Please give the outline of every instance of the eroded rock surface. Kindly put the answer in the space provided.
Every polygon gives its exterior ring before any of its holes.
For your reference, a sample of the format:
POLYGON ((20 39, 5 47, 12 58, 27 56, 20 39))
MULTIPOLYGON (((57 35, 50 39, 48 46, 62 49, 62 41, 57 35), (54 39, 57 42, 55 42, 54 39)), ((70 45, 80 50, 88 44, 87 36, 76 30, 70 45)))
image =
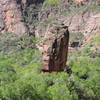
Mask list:
MULTIPOLYGON (((59 18, 59 21, 64 22, 65 25, 70 27, 69 28, 70 33, 82 33, 84 36, 84 41, 88 41, 92 38, 96 36, 100 36, 100 12, 93 12, 89 11, 85 11, 82 13, 76 14, 72 16, 69 16, 65 17, 67 16, 59 18)), ((36 37, 43 36, 44 36, 44 35, 46 28, 42 28, 44 27, 41 25, 39 26, 38 26, 35 32, 36 37)))
POLYGON ((6 32, 12 32, 18 34, 22 34, 27 33, 27 27, 26 27, 24 22, 22 22, 23 18, 21 14, 20 6, 19 8, 16 1, 17 0, 0 0, 0 31, 3 32, 1 31, 6 32))
POLYGON ((42 53, 42 61, 43 59, 42 63, 43 61, 42 65, 41 70, 46 71, 63 71, 65 67, 67 59, 68 47, 69 36, 68 27, 63 25, 57 25, 59 26, 52 25, 51 24, 48 28, 46 33, 45 34, 43 42, 40 45, 39 43, 39 48, 42 53))

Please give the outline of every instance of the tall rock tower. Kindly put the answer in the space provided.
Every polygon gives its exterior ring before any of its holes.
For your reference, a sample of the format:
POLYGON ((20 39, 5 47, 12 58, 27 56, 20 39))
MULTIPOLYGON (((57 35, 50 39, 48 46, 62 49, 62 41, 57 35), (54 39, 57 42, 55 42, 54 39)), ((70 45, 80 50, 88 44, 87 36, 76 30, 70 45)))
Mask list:
POLYGON ((50 72, 55 71, 63 71, 65 68, 66 63, 67 59, 68 49, 69 36, 68 27, 63 25, 52 25, 54 26, 49 26, 47 32, 46 31, 45 36, 43 41, 39 46, 40 51, 41 49, 42 55, 42 63, 43 61, 41 68, 42 71, 46 71, 50 72))

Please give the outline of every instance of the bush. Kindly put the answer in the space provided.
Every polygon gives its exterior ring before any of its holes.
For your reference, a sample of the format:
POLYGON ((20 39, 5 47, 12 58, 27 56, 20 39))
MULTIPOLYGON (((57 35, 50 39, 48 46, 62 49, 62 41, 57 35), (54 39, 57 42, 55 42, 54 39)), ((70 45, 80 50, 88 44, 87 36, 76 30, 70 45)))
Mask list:
POLYGON ((52 4, 57 5, 55 4, 60 4, 60 0, 45 0, 44 3, 45 4, 52 4))

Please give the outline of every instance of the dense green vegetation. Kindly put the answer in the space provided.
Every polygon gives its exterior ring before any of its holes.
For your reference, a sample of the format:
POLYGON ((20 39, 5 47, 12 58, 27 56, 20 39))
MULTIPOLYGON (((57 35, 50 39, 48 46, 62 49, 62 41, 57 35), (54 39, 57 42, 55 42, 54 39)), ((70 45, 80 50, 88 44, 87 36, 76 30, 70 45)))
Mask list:
POLYGON ((63 72, 55 73, 44 73, 40 71, 41 59, 41 54, 35 46, 36 41, 33 36, 29 36, 27 35, 23 36, 19 36, 8 33, 7 34, 9 35, 4 34, 2 35, 1 33, 0 38, 0 100, 99 100, 100 96, 100 62, 100 53, 97 48, 97 51, 94 56, 94 52, 90 49, 95 47, 94 43, 97 46, 100 42, 100 37, 93 38, 91 41, 83 45, 86 48, 82 48, 69 54, 68 66, 69 66, 67 71, 63 72))

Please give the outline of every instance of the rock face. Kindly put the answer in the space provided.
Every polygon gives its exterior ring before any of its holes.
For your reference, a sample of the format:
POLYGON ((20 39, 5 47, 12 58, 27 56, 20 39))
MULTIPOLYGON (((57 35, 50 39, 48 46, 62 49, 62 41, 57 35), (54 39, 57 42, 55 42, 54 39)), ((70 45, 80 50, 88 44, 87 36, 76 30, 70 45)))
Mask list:
POLYGON ((27 33, 27 27, 26 27, 24 22, 22 22, 23 18, 21 14, 21 11, 16 2, 16 0, 0 0, 0 32, 12 32, 16 34, 22 34, 27 33))
POLYGON ((46 31, 45 36, 43 41, 40 45, 39 48, 42 52, 42 59, 43 61, 41 69, 43 71, 50 71, 48 72, 55 71, 63 71, 65 67, 67 59, 68 47, 69 36, 68 27, 63 25, 56 26, 52 25, 54 26, 49 26, 47 32, 46 31))
POLYGON ((81 32, 85 35, 92 33, 98 33, 98 32, 100 29, 100 12, 94 12, 86 11, 88 12, 84 12, 81 14, 77 14, 68 18, 63 19, 66 26, 67 24, 69 26, 69 30, 72 32, 81 32))
POLYGON ((43 6, 41 11, 40 11, 38 15, 39 23, 37 27, 35 29, 35 36, 37 37, 44 36, 44 34, 48 24, 49 23, 56 21, 60 21, 64 23, 67 26, 69 26, 69 29, 70 33, 80 33, 85 38, 82 38, 82 41, 88 41, 92 38, 96 36, 100 36, 100 11, 96 8, 99 8, 100 2, 100 0, 92 1, 94 0, 60 0, 64 2, 65 2, 58 6, 57 5, 55 6, 51 5, 43 6), (93 11, 91 7, 92 5, 95 9, 93 11), (71 3, 73 5, 75 2, 74 8, 72 5, 71 7, 71 3), (79 11, 77 10, 78 8, 79 10, 79 11), (66 14, 64 13, 67 12, 66 14), (85 10, 82 10, 83 9, 85 10))
MULTIPOLYGON (((68 16, 66 17, 67 16, 58 19, 62 22, 64 22, 65 25, 70 27, 69 28, 70 33, 82 33, 84 36, 84 41, 88 41, 92 38, 96 36, 100 36, 100 12, 85 11, 82 13, 76 14, 72 16, 68 16)), ((38 26, 35 32, 36 37, 43 36, 44 36, 44 33, 46 28, 43 28, 42 24, 41 26, 42 27, 38 26)))
POLYGON ((92 14, 88 20, 86 24, 84 34, 85 36, 84 41, 90 41, 91 39, 92 38, 98 36, 100 36, 100 12, 97 12, 99 13, 92 14))

